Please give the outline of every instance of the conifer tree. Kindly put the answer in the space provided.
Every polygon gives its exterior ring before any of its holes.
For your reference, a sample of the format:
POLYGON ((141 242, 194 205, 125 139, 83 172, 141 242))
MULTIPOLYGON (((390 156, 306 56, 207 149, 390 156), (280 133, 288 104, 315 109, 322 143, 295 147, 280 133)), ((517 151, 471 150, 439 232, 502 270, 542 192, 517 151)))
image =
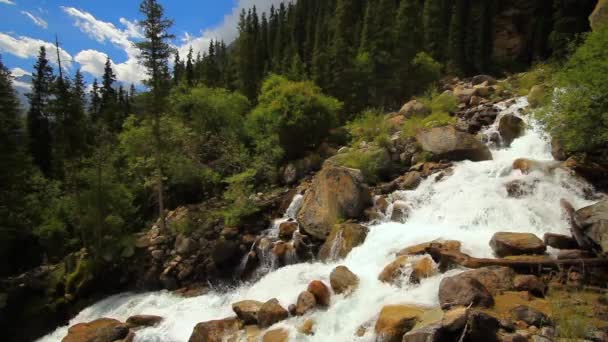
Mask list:
POLYGON ((175 56, 174 62, 173 79, 175 85, 179 84, 183 77, 184 76, 185 68, 184 62, 180 59, 179 51, 176 51, 175 56))
POLYGON ((102 86, 100 90, 101 101, 100 102, 100 116, 105 124, 111 132, 117 132, 121 124, 122 124, 116 112, 117 98, 117 94, 113 84, 116 82, 116 76, 112 68, 112 63, 109 57, 107 57, 104 70, 104 73, 102 77, 102 86))
POLYGON ((47 58, 45 46, 41 46, 36 64, 34 66, 32 90, 28 96, 30 107, 27 118, 27 124, 29 140, 28 141, 29 151, 31 154, 34 162, 46 176, 50 176, 51 172, 51 162, 52 158, 51 143, 50 120, 49 101, 51 97, 51 88, 53 80, 53 76, 52 69, 47 58))
POLYGON ((427 51, 435 59, 441 61, 445 60, 448 37, 448 33, 450 18, 450 11, 449 0, 426 0, 424 6, 423 12, 424 28, 424 35, 425 47, 427 51))
POLYGON ((95 78, 92 84, 92 87, 90 93, 90 104, 89 111, 92 122, 97 122, 100 118, 100 114, 101 100, 100 91, 97 79, 95 78))
POLYGON ((194 72, 194 65, 193 54, 193 50, 192 46, 190 46, 188 54, 185 68, 186 78, 187 83, 191 88, 194 84, 195 77, 194 72))
POLYGON ((396 68, 397 70, 396 75, 397 79, 396 81, 399 86, 399 92, 398 97, 405 99, 413 95, 416 80, 414 80, 411 71, 412 62, 417 53, 423 49, 423 34, 422 3, 418 0, 402 0, 398 10, 394 29, 396 68))

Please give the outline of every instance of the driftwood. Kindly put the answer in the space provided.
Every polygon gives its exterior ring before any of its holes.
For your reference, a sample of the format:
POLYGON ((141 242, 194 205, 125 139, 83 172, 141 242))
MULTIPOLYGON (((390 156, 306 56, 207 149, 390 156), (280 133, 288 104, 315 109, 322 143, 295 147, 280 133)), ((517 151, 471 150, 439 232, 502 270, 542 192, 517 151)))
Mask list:
POLYGON ((536 258, 534 257, 518 259, 499 258, 495 259, 483 258, 476 258, 468 255, 457 249, 448 249, 442 248, 440 244, 435 245, 433 244, 427 250, 434 260, 439 263, 440 268, 444 270, 456 265, 475 269, 490 266, 504 266, 513 268, 519 270, 532 272, 547 268, 554 269, 558 269, 571 266, 592 267, 608 267, 608 258, 594 258, 572 259, 556 260, 548 258, 536 258))

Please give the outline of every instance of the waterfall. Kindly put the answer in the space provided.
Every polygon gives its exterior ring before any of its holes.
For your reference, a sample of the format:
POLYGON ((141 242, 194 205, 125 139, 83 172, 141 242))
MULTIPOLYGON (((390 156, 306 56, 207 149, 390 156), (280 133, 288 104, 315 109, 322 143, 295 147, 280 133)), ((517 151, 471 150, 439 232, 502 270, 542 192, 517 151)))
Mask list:
MULTIPOLYGON (((413 209, 407 223, 384 222, 371 226, 365 243, 354 249, 345 259, 326 263, 302 263, 286 266, 269 273, 254 283, 246 283, 230 293, 212 292, 196 298, 180 298, 168 292, 157 292, 141 294, 124 294, 108 298, 84 310, 71 321, 70 325, 103 317, 115 318, 123 321, 133 314, 150 314, 164 316, 165 320, 158 326, 137 331, 136 341, 187 341, 195 325, 199 322, 233 316, 230 303, 246 299, 264 301, 276 297, 284 307, 296 302, 297 295, 305 289, 311 280, 321 280, 328 283, 331 270, 338 265, 345 265, 360 277, 359 288, 351 296, 333 295, 328 310, 317 310, 304 317, 294 317, 277 324, 289 330, 293 339, 299 341, 375 341, 373 329, 368 329, 364 336, 355 338, 354 334, 359 326, 374 321, 383 305, 399 303, 438 306, 438 289, 441 279, 461 271, 454 270, 425 279, 418 284, 405 283, 401 288, 379 282, 378 275, 385 265, 394 260, 394 253, 404 247, 440 238, 461 240, 463 252, 479 257, 493 257, 489 242, 494 233, 501 231, 532 232, 542 237, 545 232, 568 233, 568 225, 562 214, 559 201, 562 197, 579 207, 591 204, 584 196, 583 183, 559 169, 549 175, 536 172, 524 175, 510 167, 515 158, 528 158, 538 160, 552 160, 549 139, 536 122, 528 117, 523 117, 528 126, 525 135, 515 140, 509 148, 492 149, 494 160, 481 162, 466 161, 455 163, 453 174, 436 183, 433 176, 424 180, 416 190, 397 193, 394 197, 404 198, 413 209), (521 198, 509 198, 504 184, 512 180, 539 181, 532 194, 521 198), (314 337, 298 334, 296 327, 308 317, 316 321, 314 337)), ((503 113, 518 113, 518 109, 527 107, 527 100, 521 97, 512 106, 498 105, 503 113)), ((68 327, 62 327, 39 341, 46 342, 58 342, 65 336, 68 327)))

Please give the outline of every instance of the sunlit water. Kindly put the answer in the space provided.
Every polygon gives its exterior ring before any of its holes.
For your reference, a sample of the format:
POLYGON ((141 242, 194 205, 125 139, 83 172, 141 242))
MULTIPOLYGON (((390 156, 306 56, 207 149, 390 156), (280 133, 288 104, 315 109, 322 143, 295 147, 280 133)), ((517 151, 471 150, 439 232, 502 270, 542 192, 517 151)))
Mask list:
MULTIPOLYGON (((138 331, 136 341, 187 341, 195 325, 199 322, 232 316, 231 303, 245 299, 264 301, 276 297, 284 307, 296 302, 297 295, 305 289, 311 280, 319 279, 328 283, 331 270, 338 265, 346 265, 361 278, 360 286, 354 294, 346 298, 340 295, 334 295, 329 309, 316 311, 304 317, 291 318, 272 327, 287 327, 293 341, 374 341, 373 327, 362 337, 355 337, 354 333, 361 324, 372 325, 383 305, 401 303, 438 306, 438 285, 442 278, 460 271, 456 270, 424 280, 419 284, 399 288, 379 282, 377 277, 383 267, 394 259, 394 252, 411 245, 440 238, 460 240, 463 245, 463 251, 478 257, 492 257, 488 242, 494 233, 500 231, 532 232, 542 237, 545 232, 568 233, 568 227, 559 205, 560 198, 565 198, 578 207, 592 203, 582 197, 581 183, 559 169, 552 176, 535 173, 524 175, 511 169, 512 160, 523 157, 538 160, 552 160, 549 140, 533 121, 523 118, 529 123, 525 136, 515 140, 510 148, 492 151, 494 160, 482 162, 465 162, 455 163, 454 174, 437 183, 431 176, 415 190, 395 193, 390 197, 407 201, 414 208, 406 224, 386 222, 372 226, 364 244, 354 250, 342 261, 328 264, 318 263, 302 263, 281 268, 268 274, 254 284, 244 284, 229 293, 214 292, 195 298, 182 298, 167 292, 117 295, 104 300, 82 311, 69 325, 102 317, 110 317, 123 321, 135 314, 161 315, 166 319, 159 326, 138 331), (507 196, 505 183, 514 179, 541 180, 534 193, 524 198, 516 199, 507 196), (298 334, 296 327, 306 319, 311 317, 316 321, 314 337, 298 334)), ((40 340, 44 342, 59 341, 65 336, 68 327, 62 327, 40 340)), ((502 115, 527 106, 526 98, 520 98, 514 106, 503 110, 502 115)), ((285 217, 294 217, 293 212, 285 217)))

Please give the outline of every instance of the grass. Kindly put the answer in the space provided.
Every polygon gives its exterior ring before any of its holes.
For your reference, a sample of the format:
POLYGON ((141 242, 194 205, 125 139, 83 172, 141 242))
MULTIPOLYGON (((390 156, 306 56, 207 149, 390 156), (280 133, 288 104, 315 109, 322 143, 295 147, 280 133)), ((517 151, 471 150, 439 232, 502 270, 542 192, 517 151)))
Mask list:
POLYGON ((449 114, 457 110, 458 101, 456 97, 448 93, 443 93, 439 94, 436 90, 431 90, 424 98, 418 99, 424 104, 431 109, 431 114, 425 117, 416 116, 411 118, 406 121, 402 129, 402 133, 404 137, 414 137, 419 130, 455 124, 457 119, 449 114))
POLYGON ((386 174, 390 172, 391 163, 390 158, 385 149, 381 148, 371 148, 367 150, 357 150, 337 155, 335 159, 337 163, 343 166, 351 168, 359 169, 368 183, 374 184, 381 180, 386 174))

